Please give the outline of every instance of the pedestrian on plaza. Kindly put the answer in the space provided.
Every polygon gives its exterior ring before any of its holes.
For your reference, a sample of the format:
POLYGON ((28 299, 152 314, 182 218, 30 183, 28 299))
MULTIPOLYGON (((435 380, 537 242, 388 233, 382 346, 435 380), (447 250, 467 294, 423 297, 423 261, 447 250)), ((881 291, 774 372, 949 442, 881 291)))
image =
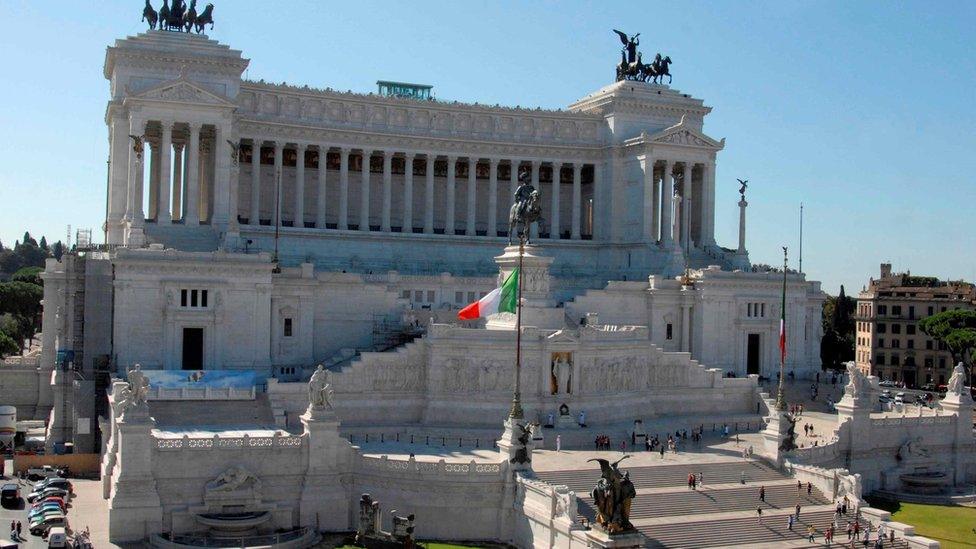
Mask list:
POLYGON ((788 515, 787 522, 787 524, 788 530, 792 531, 793 530, 794 520, 793 515, 788 515))
POLYGON ((800 517, 801 507, 799 503, 795 505, 795 514, 797 521, 800 517))
POLYGON ((846 515, 848 511, 848 499, 846 495, 845 495, 843 499, 842 510, 842 514, 846 515))
POLYGON ((561 435, 557 434, 556 439, 556 451, 559 452, 561 451, 561 435))
POLYGON ((814 543, 816 535, 816 530, 814 526, 810 525, 807 530, 808 536, 808 540, 810 543, 814 543))
POLYGON ((661 459, 663 460, 664 459, 665 451, 664 445, 662 444, 659 449, 661 459))
POLYGON ((762 525, 762 509, 761 507, 757 507, 757 510, 758 524, 762 525))
POLYGON ((848 520, 846 525, 846 529, 847 537, 850 542, 851 538, 852 540, 853 530, 852 524, 850 520, 848 520))
POLYGON ((759 493, 759 497, 760 501, 765 502, 765 497, 766 493, 764 484, 760 488, 759 493))
POLYGON ((812 482, 808 482, 807 485, 807 494, 809 497, 812 493, 812 482))
POLYGON ((620 450, 621 452, 625 452, 626 450, 626 443, 625 441, 621 441, 620 446, 620 450))
POLYGON ((703 486, 703 473, 700 471, 699 470, 697 482, 699 486, 703 486))
POLYGON ((692 489, 694 480, 693 479, 693 475, 691 474, 689 474, 687 478, 687 487, 690 489, 692 489))
POLYGON ((797 483, 798 497, 802 492, 802 482, 798 480, 797 483))
POLYGON ((22 525, 21 521, 18 520, 16 523, 16 527, 17 537, 20 538, 22 533, 22 525))
POLYGON ((859 520, 856 520, 853 525, 853 531, 854 539, 859 539, 860 537, 860 525, 859 520))
POLYGON ((738 446, 740 442, 739 438, 739 434, 737 432, 735 435, 735 442, 736 446, 738 446))

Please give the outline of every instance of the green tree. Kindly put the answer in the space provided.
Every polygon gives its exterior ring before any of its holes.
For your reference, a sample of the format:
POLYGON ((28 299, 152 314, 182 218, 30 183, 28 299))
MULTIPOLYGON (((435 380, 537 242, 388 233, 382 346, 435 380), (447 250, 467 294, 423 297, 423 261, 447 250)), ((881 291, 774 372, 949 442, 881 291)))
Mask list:
POLYGON ((65 251, 63 243, 59 240, 52 245, 51 249, 51 253, 54 258, 60 261, 65 251))
POLYGON ((48 250, 48 244, 46 240, 46 237, 42 236, 40 241, 39 244, 39 248, 46 251, 48 250))
POLYGON ((24 267, 15 272, 11 278, 11 281, 16 282, 24 282, 34 284, 39 286, 43 286, 43 283, 40 277, 40 273, 44 270, 42 267, 31 266, 33 267, 24 267))
POLYGON ((20 347, 15 340, 0 330, 0 358, 12 355, 17 353, 20 351, 20 347))
POLYGON ((23 243, 26 245, 31 245, 36 247, 37 246, 37 242, 31 236, 28 231, 25 231, 23 239, 23 243))
POLYGON ((0 283, 0 314, 10 314, 22 326, 23 338, 32 338, 40 328, 41 300, 43 296, 43 290, 39 285, 16 281, 14 282, 0 283))
POLYGON ((971 380, 973 362, 976 357, 976 311, 964 310, 959 309, 942 312, 924 319, 919 323, 919 327, 924 333, 946 345, 952 355, 954 363, 962 362, 967 371, 967 379, 971 380))
POLYGON ((11 314, 0 314, 0 334, 9 338, 15 347, 14 352, 22 352, 23 343, 26 338, 26 327, 24 322, 11 314))
POLYGON ((853 317, 856 301, 845 294, 843 285, 837 297, 828 296, 824 304, 822 314, 823 337, 821 341, 821 360, 824 367, 838 369, 842 368, 842 363, 853 360, 855 349, 855 325, 853 317))

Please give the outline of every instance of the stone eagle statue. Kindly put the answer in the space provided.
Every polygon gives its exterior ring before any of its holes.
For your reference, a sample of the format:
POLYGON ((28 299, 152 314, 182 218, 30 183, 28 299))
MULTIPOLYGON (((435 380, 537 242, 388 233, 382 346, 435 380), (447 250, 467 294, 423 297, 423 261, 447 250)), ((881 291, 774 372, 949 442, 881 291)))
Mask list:
POLYGON ((631 457, 625 454, 622 458, 612 463, 605 459, 597 458, 587 460, 587 462, 597 461, 601 468, 601 476, 591 493, 597 508, 596 523, 609 534, 613 534, 635 529, 629 520, 632 501, 636 494, 636 490, 632 482, 629 478, 629 473, 621 473, 618 466, 622 461, 631 457))

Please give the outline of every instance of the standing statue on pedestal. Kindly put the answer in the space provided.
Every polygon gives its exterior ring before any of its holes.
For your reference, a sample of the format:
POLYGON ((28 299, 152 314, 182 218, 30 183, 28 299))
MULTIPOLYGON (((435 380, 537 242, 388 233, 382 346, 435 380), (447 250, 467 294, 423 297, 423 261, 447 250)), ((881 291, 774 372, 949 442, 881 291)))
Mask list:
POLYGON ((530 230, 531 224, 538 221, 541 217, 541 196, 531 183, 531 177, 526 171, 519 176, 519 185, 516 190, 509 217, 509 245, 513 245, 513 236, 516 236, 515 229, 516 225, 521 225, 520 231, 517 236, 527 244, 529 244, 530 230))
POLYGON ((615 534, 633 530, 634 527, 629 520, 632 501, 636 494, 636 490, 632 482, 629 478, 629 473, 621 473, 618 467, 619 463, 632 456, 626 455, 612 464, 608 460, 599 458, 586 460, 599 462, 601 469, 601 477, 592 491, 592 496, 597 508, 596 522, 609 534, 615 534))
POLYGON ((742 200, 745 200, 745 192, 748 186, 748 184, 747 186, 748 180, 744 180, 740 179, 737 178, 737 180, 740 184, 739 194, 740 194, 742 200))
POLYGON ((331 385, 328 380, 328 373, 320 363, 308 382, 309 409, 333 409, 332 398, 334 392, 331 385))

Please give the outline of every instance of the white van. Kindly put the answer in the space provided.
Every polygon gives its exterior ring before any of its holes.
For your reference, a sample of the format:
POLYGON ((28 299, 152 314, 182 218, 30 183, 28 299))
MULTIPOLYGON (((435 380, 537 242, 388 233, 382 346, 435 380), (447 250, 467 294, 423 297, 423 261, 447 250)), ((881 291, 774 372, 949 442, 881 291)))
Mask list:
POLYGON ((50 528, 48 535, 48 548, 63 548, 67 547, 67 535, 64 527, 56 526, 50 528))

